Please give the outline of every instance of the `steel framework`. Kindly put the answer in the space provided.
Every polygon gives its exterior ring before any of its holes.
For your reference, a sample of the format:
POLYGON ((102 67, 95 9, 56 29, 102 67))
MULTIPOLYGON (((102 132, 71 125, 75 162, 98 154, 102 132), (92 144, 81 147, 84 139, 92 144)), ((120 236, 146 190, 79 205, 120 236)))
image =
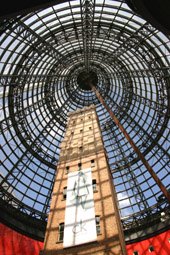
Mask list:
POLYGON ((46 8, 0 21, 0 144, 1 158, 0 165, 1 183, 0 198, 2 210, 0 216, 2 220, 30 235, 42 240, 50 204, 51 194, 60 151, 59 147, 64 135, 68 113, 85 106, 95 104, 100 123, 102 129, 103 139, 116 191, 121 218, 127 242, 131 242, 168 228, 170 219, 168 201, 170 186, 169 182, 170 160, 170 43, 168 37, 132 11, 123 0, 105 1, 95 0, 72 0, 46 8), (109 110, 116 116, 125 133, 133 140, 138 149, 137 154, 112 119, 108 111, 109 110), (95 89, 91 89, 86 85, 92 78, 96 80, 95 89), (107 105, 104 106, 96 95, 96 90, 107 105), (85 86, 81 86, 80 79, 82 73, 85 86), (154 180, 155 176, 161 182, 161 186, 154 180), (147 164, 152 168, 152 174, 148 170, 147 164), (10 215, 4 219, 4 212, 10 215), (24 229, 30 222, 30 228, 24 229), (39 227, 39 232, 33 231, 39 227))

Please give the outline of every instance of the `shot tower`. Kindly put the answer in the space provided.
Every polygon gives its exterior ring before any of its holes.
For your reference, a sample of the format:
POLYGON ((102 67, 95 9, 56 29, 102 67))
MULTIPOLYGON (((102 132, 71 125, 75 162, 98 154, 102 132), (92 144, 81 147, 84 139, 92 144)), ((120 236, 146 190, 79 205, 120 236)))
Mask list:
POLYGON ((107 160, 107 157, 103 143, 97 115, 93 105, 71 113, 70 112, 65 136, 61 144, 60 158, 57 169, 56 179, 54 185, 50 211, 48 221, 45 238, 44 248, 42 255, 66 254, 89 255, 93 254, 98 255, 122 255, 126 254, 125 249, 123 234, 121 227, 116 201, 116 198, 107 160))

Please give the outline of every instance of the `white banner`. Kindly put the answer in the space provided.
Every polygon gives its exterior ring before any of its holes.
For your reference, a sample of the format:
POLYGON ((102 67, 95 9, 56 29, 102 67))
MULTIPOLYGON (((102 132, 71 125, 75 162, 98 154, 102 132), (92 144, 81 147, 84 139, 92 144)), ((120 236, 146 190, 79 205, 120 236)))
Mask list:
POLYGON ((77 172, 73 172, 68 174, 67 190, 66 207, 65 216, 64 239, 64 247, 68 247, 77 245, 97 240, 96 226, 95 217, 94 202, 93 195, 92 180, 91 169, 89 168, 77 172))

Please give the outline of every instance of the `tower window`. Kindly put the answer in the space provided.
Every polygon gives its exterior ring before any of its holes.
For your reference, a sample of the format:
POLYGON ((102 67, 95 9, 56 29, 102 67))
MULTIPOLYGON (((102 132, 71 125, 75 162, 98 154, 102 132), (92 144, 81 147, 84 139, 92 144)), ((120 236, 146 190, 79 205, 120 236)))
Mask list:
POLYGON ((93 127, 89 127, 89 130, 93 129, 91 128, 93 127))
POLYGON ((61 241, 59 242, 63 241, 64 235, 64 223, 60 223, 59 226, 59 234, 58 241, 61 241))
POLYGON ((81 133, 84 131, 81 129, 80 132, 81 133))
POLYGON ((81 170, 82 168, 82 163, 78 163, 78 170, 81 170))
POLYGON ((100 234, 100 216, 95 216, 96 225, 96 229, 97 235, 100 234))
POLYGON ((67 196, 67 187, 64 187, 63 190, 63 199, 65 200, 67 196))
POLYGON ((81 151, 84 149, 82 148, 84 147, 80 146, 79 149, 81 151))
POLYGON ((93 192, 97 191, 97 187, 96 180, 94 178, 92 181, 93 192))
POLYGON ((154 247, 152 245, 148 247, 150 248, 148 249, 150 253, 151 252, 154 251, 154 247))
POLYGON ((66 174, 70 173, 69 172, 69 166, 66 166, 66 174))
POLYGON ((95 167, 95 160, 93 158, 91 161, 91 167, 95 167))

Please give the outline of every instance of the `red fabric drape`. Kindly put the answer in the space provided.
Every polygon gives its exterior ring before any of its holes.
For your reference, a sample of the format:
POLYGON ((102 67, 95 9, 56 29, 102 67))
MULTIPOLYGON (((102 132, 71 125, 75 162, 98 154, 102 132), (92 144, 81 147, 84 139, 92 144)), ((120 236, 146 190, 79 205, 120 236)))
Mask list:
POLYGON ((34 240, 15 231, 2 224, 0 224, 0 255, 39 255, 39 251, 43 248, 43 242, 41 242, 34 240))
POLYGON ((141 255, 170 255, 170 230, 169 230, 165 232, 148 239, 138 242, 128 245, 126 247, 128 255, 133 255, 134 250, 135 251, 138 251, 138 254, 141 255), (149 246, 153 246, 154 247, 154 251, 151 252, 148 250, 149 246))
MULTIPOLYGON (((0 255, 39 255, 39 251, 43 249, 43 242, 40 242, 23 235, 17 232, 2 224, 0 224, 0 255)), ((170 255, 170 230, 143 241, 134 243, 132 244, 126 245, 128 255, 133 255, 134 250, 135 251, 139 251, 139 255, 170 255), (154 248, 154 252, 149 252, 148 248, 151 244, 154 248)))

